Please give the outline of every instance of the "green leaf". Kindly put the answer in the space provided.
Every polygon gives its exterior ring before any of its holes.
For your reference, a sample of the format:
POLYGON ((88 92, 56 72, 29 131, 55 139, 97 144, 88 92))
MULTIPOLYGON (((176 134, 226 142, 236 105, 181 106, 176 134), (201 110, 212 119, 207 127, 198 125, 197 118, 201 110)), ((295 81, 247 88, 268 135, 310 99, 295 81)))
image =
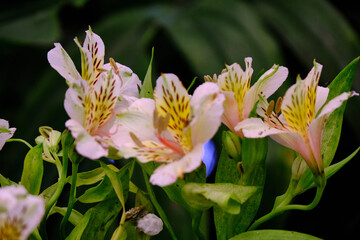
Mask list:
MULTIPOLYGON (((99 202, 105 199, 109 193, 113 191, 113 186, 110 180, 107 176, 104 176, 103 180, 96 186, 88 189, 84 192, 84 194, 77 198, 77 200, 83 203, 92 203, 99 202)), ((122 178, 122 177, 126 172, 126 171, 131 169, 135 161, 131 161, 124 166, 119 170, 118 169, 114 167, 109 167, 113 165, 108 165, 110 170, 111 169, 117 169, 115 170, 117 178, 122 178)))
POLYGON ((12 181, 8 178, 5 178, 1 173, 0 176, 0 183, 1 187, 9 186, 12 185, 16 184, 16 183, 12 181))
POLYGON ((267 138, 259 139, 253 139, 243 138, 241 147, 242 151, 241 161, 242 171, 241 175, 237 167, 237 161, 228 157, 226 151, 222 150, 216 175, 216 182, 230 182, 248 187, 255 186, 257 190, 242 206, 241 214, 237 215, 230 215, 218 207, 214 207, 214 217, 217 239, 228 239, 228 238, 245 231, 255 216, 257 212, 261 202, 263 191, 263 187, 265 183, 266 171, 267 142, 267 138))
POLYGON ((319 240, 321 239, 310 235, 309 235, 292 231, 280 230, 254 230, 256 231, 251 231, 243 233, 242 233, 231 238, 228 240, 287 240, 291 239, 302 240, 319 240))
POLYGON ((83 203, 92 203, 99 202, 105 199, 107 196, 113 189, 110 179, 106 176, 105 176, 103 180, 96 186, 86 190, 81 196, 77 198, 77 200, 83 203))
MULTIPOLYGON (((122 208, 122 204, 121 204, 117 195, 112 191, 107 197, 107 198, 88 210, 84 215, 84 216, 76 227, 72 231, 66 239, 70 240, 77 239, 104 239, 109 234, 108 232, 110 228, 118 218, 117 218, 122 208)), ((129 177, 129 172, 127 168, 122 175, 120 179, 115 175, 111 176, 118 179, 121 183, 121 187, 123 191, 123 200, 126 201, 128 195, 129 177)))
POLYGON ((244 186, 236 185, 228 183, 204 184, 200 183, 188 183, 182 188, 182 193, 185 200, 193 207, 200 210, 205 210, 215 205, 219 206, 222 210, 230 214, 239 214, 241 210, 241 206, 257 191, 257 187, 244 186))
MULTIPOLYGON (((96 183, 100 181, 104 178, 105 174, 104 169, 100 167, 89 171, 83 172, 77 174, 77 178, 76 185, 77 187, 85 185, 90 185, 96 183)), ((113 165, 109 164, 108 166, 111 170, 116 171, 118 171, 118 169, 113 165)), ((71 176, 67 178, 67 182, 70 183, 71 183, 71 176)))
POLYGON ((139 94, 139 97, 142 98, 153 98, 153 93, 152 76, 152 66, 154 54, 154 48, 152 48, 151 60, 150 61, 144 80, 142 84, 141 90, 139 94))
MULTIPOLYGON (((69 218, 69 221, 75 226, 79 224, 83 217, 83 215, 79 212, 74 209, 73 208, 69 218)), ((57 213, 58 213, 64 216, 66 214, 67 208, 65 207, 56 207, 56 206, 51 209, 50 215, 57 213)))
POLYGON ((34 195, 38 195, 40 191, 43 175, 43 161, 42 156, 43 148, 42 144, 40 144, 30 149, 25 158, 24 163, 23 172, 21 178, 21 184, 25 186, 25 187, 29 193, 34 195))

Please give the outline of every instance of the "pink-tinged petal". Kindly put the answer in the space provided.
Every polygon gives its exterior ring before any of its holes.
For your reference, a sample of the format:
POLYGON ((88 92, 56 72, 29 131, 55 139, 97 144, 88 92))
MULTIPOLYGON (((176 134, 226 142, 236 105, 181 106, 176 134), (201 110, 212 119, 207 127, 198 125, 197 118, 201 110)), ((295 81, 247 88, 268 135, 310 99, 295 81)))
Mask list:
POLYGON ((198 145, 189 153, 179 160, 166 164, 159 166, 154 172, 150 178, 150 182, 154 185, 162 186, 167 186, 175 183, 178 178, 183 178, 184 174, 191 172, 200 166, 202 162, 201 158, 203 154, 202 146, 198 145))
POLYGON ((284 131, 270 126, 259 118, 247 118, 236 125, 235 130, 238 131, 242 130, 243 133, 245 137, 250 138, 260 138, 275 134, 284 133, 284 131))
POLYGON ((9 124, 7 120, 1 119, 0 120, 0 129, 5 129, 3 130, 7 132, 0 132, 0 150, 2 149, 6 141, 7 140, 11 138, 16 130, 16 128, 9 128, 9 124))
POLYGON ((94 82, 96 82, 102 70, 103 64, 104 64, 105 48, 104 44, 102 40, 97 34, 93 33, 90 28, 90 30, 86 31, 86 37, 84 41, 83 48, 83 49, 91 54, 91 57, 92 63, 88 63, 92 66, 93 70, 93 74, 92 78, 94 78, 94 82))
POLYGON ((92 136, 86 131, 82 125, 75 121, 71 119, 65 123, 65 124, 67 128, 71 131, 72 135, 75 139, 76 145, 76 149, 79 154, 87 158, 95 160, 108 155, 108 149, 102 144, 101 143, 100 137, 92 136))
POLYGON ((72 88, 69 88, 66 92, 65 96, 64 105, 65 110, 70 118, 80 123, 84 123, 85 117, 85 112, 84 103, 85 99, 84 95, 80 95, 77 91, 72 88))
POLYGON ((62 77, 66 79, 67 84, 70 86, 75 83, 76 83, 77 80, 81 78, 81 77, 75 66, 73 62, 67 53, 62 47, 60 43, 55 43, 55 48, 52 49, 48 52, 47 57, 50 64, 62 77))
POLYGON ((174 151, 161 143, 154 141, 141 141, 142 146, 137 146, 136 144, 132 146, 132 151, 133 149, 134 153, 133 157, 136 157, 140 162, 145 163, 153 161, 158 162, 164 162, 166 163, 175 161, 176 162, 178 161, 179 155, 173 152, 174 151))
POLYGON ((288 69, 285 67, 275 65, 263 74, 258 80, 246 93, 244 97, 243 106, 244 104, 243 116, 244 118, 248 117, 251 111, 255 104, 259 99, 259 95, 263 96, 263 97, 267 98, 273 94, 282 84, 286 80, 288 73, 288 69))
POLYGON ((191 137, 193 145, 202 144, 208 141, 214 136, 218 129, 221 123, 221 117, 223 113, 223 104, 225 97, 221 94, 220 94, 218 86, 214 83, 208 83, 203 84, 196 88, 192 97, 190 101, 190 105, 192 106, 194 114, 190 124, 191 130, 191 137))
POLYGON ((111 138, 117 138, 114 141, 119 147, 129 141, 133 142, 130 137, 130 132, 137 136, 141 140, 149 140, 156 141, 157 139, 154 134, 156 130, 155 130, 153 122, 153 114, 155 109, 155 105, 154 100, 146 98, 141 98, 136 101, 125 111, 117 115, 117 122, 121 125, 123 130, 113 137, 111 138))
POLYGON ((272 139, 280 144, 293 150, 300 154, 305 161, 312 170, 317 169, 318 169, 316 162, 314 162, 314 159, 312 151, 306 144, 302 136, 295 132, 284 132, 284 133, 272 135, 270 136, 272 139))
POLYGON ((244 72, 239 64, 235 63, 231 65, 226 67, 223 72, 218 78, 218 85, 221 91, 226 91, 233 92, 235 99, 237 103, 239 119, 241 120, 244 119, 243 113, 244 111, 244 99, 246 92, 250 89, 251 78, 253 71, 251 66, 252 60, 251 58, 245 58, 246 68, 244 72))
POLYGON ((120 82, 120 95, 125 96, 131 96, 138 97, 138 88, 141 87, 141 82, 137 75, 128 67, 124 65, 117 63, 115 63, 115 67, 108 63, 108 64, 103 65, 103 69, 108 70, 113 69, 113 73, 117 76, 120 82))
POLYGON ((359 94, 354 91, 350 91, 352 92, 347 92, 343 93, 329 101, 323 108, 320 113, 317 117, 318 118, 322 116, 326 116, 328 118, 331 113, 336 109, 340 107, 344 101, 349 100, 347 99, 353 96, 358 96, 359 94))
POLYGON ((76 37, 74 40, 78 47, 80 51, 81 57, 81 77, 86 80, 89 86, 92 87, 95 82, 95 77, 93 64, 92 57, 92 53, 85 48, 81 46, 81 45, 78 39, 76 37))
POLYGON ((329 92, 329 88, 325 88, 325 87, 318 86, 316 92, 317 92, 316 95, 315 110, 315 114, 319 113, 318 112, 325 103, 327 99, 329 92))
POLYGON ((324 116, 318 117, 311 122, 309 126, 308 132, 309 136, 309 140, 312 152, 317 164, 318 168, 318 170, 322 171, 324 169, 322 157, 321 152, 321 147, 323 131, 326 123, 327 116, 323 115, 324 116))
POLYGON ((168 113, 170 118, 169 117, 168 129, 174 138, 180 143, 181 143, 185 137, 183 129, 187 126, 190 115, 190 98, 186 90, 176 75, 172 74, 163 74, 156 80, 156 86, 154 90, 154 97, 157 111, 160 117, 165 117, 168 113))
MULTIPOLYGON (((2 233, 3 227, 9 226, 20 231, 13 234, 19 234, 19 238, 15 238, 20 240, 28 239, 29 235, 33 232, 43 218, 45 210, 45 206, 44 201, 42 197, 30 195, 22 185, 13 185, 0 188, 0 207, 2 210, 0 216, 0 233, 2 233)), ((6 235, 4 239, 9 239, 6 235)), ((1 238, 4 235, 0 235, 1 238)), ((15 236, 9 236, 12 237, 17 237, 15 236)))
POLYGON ((235 129, 234 128, 239 121, 239 112, 236 99, 233 92, 226 91, 222 93, 225 96, 225 100, 223 104, 224 112, 222 116, 222 121, 232 132, 236 133, 235 129))

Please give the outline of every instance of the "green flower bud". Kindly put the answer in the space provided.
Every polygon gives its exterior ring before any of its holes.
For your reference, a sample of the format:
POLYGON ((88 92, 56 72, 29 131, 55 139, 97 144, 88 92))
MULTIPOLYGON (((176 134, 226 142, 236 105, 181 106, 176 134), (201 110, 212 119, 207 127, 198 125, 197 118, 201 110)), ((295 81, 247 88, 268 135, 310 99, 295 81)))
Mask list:
POLYGON ((301 158, 303 157, 297 156, 293 163, 292 168, 292 175, 294 180, 299 180, 304 173, 307 168, 307 163, 301 158))
POLYGON ((241 145, 239 137, 237 135, 230 131, 224 131, 222 140, 223 142, 223 146, 228 154, 233 158, 236 159, 240 160, 241 156, 241 145))

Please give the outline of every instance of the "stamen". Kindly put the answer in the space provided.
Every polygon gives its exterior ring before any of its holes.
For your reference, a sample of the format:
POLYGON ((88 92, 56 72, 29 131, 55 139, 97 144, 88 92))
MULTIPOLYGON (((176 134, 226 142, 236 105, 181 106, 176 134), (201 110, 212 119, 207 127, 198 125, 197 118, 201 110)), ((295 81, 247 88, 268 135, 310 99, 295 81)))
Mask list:
POLYGON ((275 107, 275 112, 277 115, 280 111, 283 99, 282 97, 279 97, 277 100, 275 107))
POLYGON ((130 132, 130 134, 129 132, 130 136, 134 142, 138 147, 142 147, 142 148, 146 146, 140 141, 140 140, 134 133, 130 132))
POLYGON ((109 58, 110 65, 112 66, 115 71, 116 74, 119 74, 119 70, 114 59, 113 58, 109 58))
POLYGON ((275 102, 274 104, 274 100, 271 100, 266 111, 266 115, 269 116, 272 114, 274 108, 275 102))

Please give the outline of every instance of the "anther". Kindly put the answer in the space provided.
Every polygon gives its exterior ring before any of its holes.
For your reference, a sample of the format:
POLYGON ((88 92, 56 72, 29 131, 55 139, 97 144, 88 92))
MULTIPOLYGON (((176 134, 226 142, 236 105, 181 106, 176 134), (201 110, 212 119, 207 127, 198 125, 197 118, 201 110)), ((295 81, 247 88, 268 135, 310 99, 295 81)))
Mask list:
POLYGON ((273 111, 275 103, 274 104, 274 100, 271 100, 266 111, 266 115, 269 116, 270 116, 273 111))
POLYGON ((275 112, 277 115, 280 111, 283 99, 281 98, 283 97, 279 97, 277 100, 275 107, 275 112))
POLYGON ((109 58, 110 65, 112 66, 115 71, 116 74, 120 73, 119 72, 119 70, 114 59, 113 58, 109 58))
POLYGON ((130 134, 129 132, 130 136, 134 142, 138 147, 145 147, 145 146, 140 140, 134 133, 130 132, 130 134))

